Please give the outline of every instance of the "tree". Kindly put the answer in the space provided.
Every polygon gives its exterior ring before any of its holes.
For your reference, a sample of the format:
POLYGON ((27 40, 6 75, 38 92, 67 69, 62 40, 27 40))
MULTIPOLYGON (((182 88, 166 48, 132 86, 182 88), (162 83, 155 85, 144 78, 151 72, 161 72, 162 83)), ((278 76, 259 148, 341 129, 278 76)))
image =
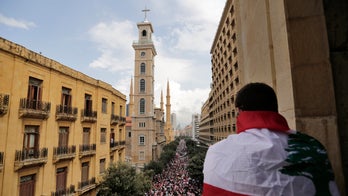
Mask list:
POLYGON ((151 188, 151 179, 148 173, 137 173, 135 169, 128 164, 119 162, 118 164, 112 164, 107 170, 104 176, 99 188, 98 195, 103 196, 126 196, 131 195, 138 196, 142 195, 146 192, 151 188))
POLYGON ((144 171, 152 170, 154 173, 155 174, 160 174, 162 171, 164 167, 162 163, 158 161, 155 161, 151 160, 146 166, 145 164, 144 171))

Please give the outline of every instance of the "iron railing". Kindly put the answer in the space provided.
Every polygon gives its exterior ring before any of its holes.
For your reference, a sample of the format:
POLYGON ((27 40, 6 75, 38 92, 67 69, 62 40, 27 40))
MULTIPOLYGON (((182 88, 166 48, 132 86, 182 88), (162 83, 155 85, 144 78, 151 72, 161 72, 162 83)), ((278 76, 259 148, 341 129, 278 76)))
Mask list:
POLYGON ((51 193, 51 196, 64 196, 69 195, 75 193, 75 186, 73 185, 69 185, 71 186, 65 189, 60 190, 56 190, 56 191, 51 193))

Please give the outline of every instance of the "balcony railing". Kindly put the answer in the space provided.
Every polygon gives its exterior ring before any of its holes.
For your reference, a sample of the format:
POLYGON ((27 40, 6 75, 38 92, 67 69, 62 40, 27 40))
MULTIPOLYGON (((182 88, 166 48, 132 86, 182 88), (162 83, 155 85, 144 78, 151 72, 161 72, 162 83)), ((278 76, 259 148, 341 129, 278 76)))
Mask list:
POLYGON ((76 154, 76 146, 74 145, 70 146, 68 146, 54 147, 53 152, 53 158, 54 162, 59 162, 57 161, 71 159, 75 158, 76 154))
POLYGON ((33 150, 35 149, 24 150, 17 150, 15 153, 15 169, 16 171, 24 167, 32 166, 41 165, 45 164, 47 162, 48 150, 47 148, 43 148, 41 149, 33 150))
POLYGON ((96 181, 95 177, 93 177, 90 179, 85 181, 79 182, 78 183, 78 194, 80 195, 89 191, 95 188, 96 188, 96 181))
POLYGON ((70 196, 74 195, 75 191, 75 187, 74 185, 70 185, 70 187, 62 190, 58 190, 54 192, 51 193, 51 196, 68 196, 72 195, 70 196))
POLYGON ((117 115, 111 114, 111 119, 110 124, 113 125, 117 125, 119 123, 120 119, 121 118, 117 115))
POLYGON ((4 94, 0 94, 0 116, 3 115, 5 115, 7 112, 9 104, 9 95, 4 94))
POLYGON ((2 171, 4 163, 4 152, 0 152, 0 173, 2 171))
POLYGON ((120 126, 122 126, 126 124, 126 118, 124 117, 120 117, 120 126))
POLYGON ((76 107, 72 107, 61 105, 57 105, 56 110, 56 120, 73 121, 75 121, 77 118, 78 108, 76 107))
POLYGON ((119 144, 121 149, 124 148, 125 148, 125 146, 126 142, 124 141, 120 141, 119 144))
POLYGON ((45 102, 38 100, 34 100, 25 98, 21 98, 23 99, 20 99, 19 116, 21 118, 31 118, 46 119, 49 117, 50 109, 51 105, 50 102, 45 102))
POLYGON ((115 141, 113 142, 111 142, 110 145, 110 150, 113 151, 117 150, 119 146, 119 142, 115 141))
POLYGON ((79 157, 81 158, 85 156, 93 156, 96 152, 96 144, 83 144, 85 145, 80 145, 79 148, 79 157))
POLYGON ((84 122, 88 122, 93 123, 97 121, 97 111, 85 110, 83 110, 85 109, 81 110, 81 121, 84 122))

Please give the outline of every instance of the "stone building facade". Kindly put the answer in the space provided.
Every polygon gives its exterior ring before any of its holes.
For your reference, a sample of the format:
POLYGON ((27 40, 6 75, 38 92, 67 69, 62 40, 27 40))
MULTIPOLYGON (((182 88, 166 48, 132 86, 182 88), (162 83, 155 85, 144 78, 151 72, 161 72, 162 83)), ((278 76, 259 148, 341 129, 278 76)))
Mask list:
POLYGON ((94 79, 68 67, 0 37, 0 195, 70 195, 95 195, 97 185, 109 164, 118 161, 125 161, 125 116, 126 96, 110 85, 102 81, 94 79))
POLYGON ((347 1, 335 0, 331 1, 315 0, 298 1, 284 0, 277 1, 261 0, 227 0, 220 21, 211 50, 212 68, 212 87, 207 103, 202 110, 208 108, 210 121, 209 126, 204 126, 205 132, 210 134, 211 141, 205 143, 210 144, 225 138, 230 134, 235 133, 235 121, 236 113, 234 102, 236 94, 241 87, 250 82, 265 82, 274 88, 278 96, 280 113, 286 117, 291 128, 310 134, 321 141, 327 148, 341 193, 345 195, 347 184, 348 161, 347 102, 347 76, 347 61, 348 37, 347 33, 348 15, 345 11, 348 5, 347 1))

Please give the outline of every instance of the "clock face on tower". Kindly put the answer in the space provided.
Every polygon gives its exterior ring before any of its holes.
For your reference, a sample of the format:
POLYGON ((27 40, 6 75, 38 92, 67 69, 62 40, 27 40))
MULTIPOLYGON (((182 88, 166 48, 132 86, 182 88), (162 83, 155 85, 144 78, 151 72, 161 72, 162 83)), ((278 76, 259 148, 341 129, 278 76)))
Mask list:
POLYGON ((141 52, 141 57, 144 57, 145 56, 145 52, 141 52))

